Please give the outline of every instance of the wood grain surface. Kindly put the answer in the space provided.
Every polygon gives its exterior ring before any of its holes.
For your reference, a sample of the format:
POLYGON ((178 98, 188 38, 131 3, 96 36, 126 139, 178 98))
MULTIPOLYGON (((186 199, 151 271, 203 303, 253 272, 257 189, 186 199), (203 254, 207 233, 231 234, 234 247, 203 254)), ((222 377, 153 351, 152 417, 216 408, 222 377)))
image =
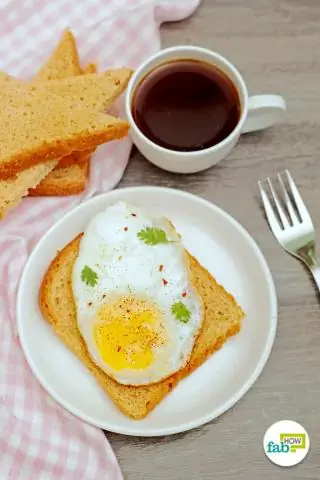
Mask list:
POLYGON ((213 49, 229 57, 238 67, 246 79, 250 93, 281 93, 287 101, 288 111, 282 124, 265 132, 244 136, 228 158, 206 172, 188 176, 166 173, 153 166, 135 151, 121 186, 142 185, 158 185, 179 188, 199 195, 219 205, 242 223, 257 241, 265 255, 275 280, 279 304, 279 325, 275 344, 269 362, 255 385, 235 407, 215 421, 188 433, 164 438, 138 438, 107 434, 119 460, 125 479, 172 480, 234 480, 320 480, 320 307, 319 296, 307 272, 299 262, 282 251, 270 232, 260 206, 256 180, 275 174, 280 169, 289 168, 298 185, 320 234, 320 0, 204 0, 198 11, 186 21, 164 25, 162 29, 163 46, 178 44, 196 44, 213 49), (274 422, 281 419, 291 419, 302 423, 310 435, 311 449, 305 461, 297 467, 281 468, 272 464, 263 453, 262 441, 265 430, 274 422))

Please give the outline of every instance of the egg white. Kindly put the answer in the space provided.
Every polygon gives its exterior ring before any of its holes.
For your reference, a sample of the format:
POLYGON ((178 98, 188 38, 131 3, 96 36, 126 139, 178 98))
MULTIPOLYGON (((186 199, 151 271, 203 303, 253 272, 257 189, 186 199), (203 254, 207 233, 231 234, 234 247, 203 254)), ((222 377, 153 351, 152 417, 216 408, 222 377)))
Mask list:
MULTIPOLYGON (((199 334, 203 318, 203 310, 202 301, 192 284, 187 255, 180 238, 172 225, 167 219, 148 214, 142 209, 124 202, 117 202, 95 216, 86 229, 80 244, 79 252, 73 268, 72 284, 77 314, 77 324, 92 359, 102 370, 121 384, 132 385, 146 385, 160 381, 184 367, 189 360, 196 338, 199 334), (159 334, 159 342, 155 341, 151 348, 153 357, 152 361, 146 368, 116 368, 102 358, 94 333, 97 324, 103 324, 107 330, 112 306, 122 299, 131 300, 138 310, 143 303, 152 311, 153 325, 159 334), (137 234, 148 227, 157 227, 164 231, 170 243, 162 243, 155 245, 146 245, 137 234), (172 305, 181 301, 189 312, 189 319, 185 323, 177 319, 172 310, 172 305), (88 285, 81 279, 84 267, 90 267, 98 277, 95 285, 88 285), (100 313, 104 311, 108 312, 105 319, 100 313)), ((129 311, 128 336, 133 335, 129 311)), ((117 333, 117 325, 113 325, 116 337, 117 333)), ((134 337, 139 344, 139 334, 134 337)), ((116 322, 121 321, 121 315, 116 322)))

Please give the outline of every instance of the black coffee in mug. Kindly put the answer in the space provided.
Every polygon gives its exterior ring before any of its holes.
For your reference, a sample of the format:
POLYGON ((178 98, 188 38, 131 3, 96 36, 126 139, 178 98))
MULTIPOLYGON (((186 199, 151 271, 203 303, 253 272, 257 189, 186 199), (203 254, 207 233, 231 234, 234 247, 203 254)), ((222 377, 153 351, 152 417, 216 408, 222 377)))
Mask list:
POLYGON ((153 142, 162 147, 172 150, 190 152, 209 148, 223 141, 234 129, 238 123, 241 114, 240 101, 237 90, 231 80, 219 69, 214 65, 192 59, 178 59, 158 66, 147 74, 140 82, 134 92, 132 103, 132 112, 136 125, 145 136, 153 142))

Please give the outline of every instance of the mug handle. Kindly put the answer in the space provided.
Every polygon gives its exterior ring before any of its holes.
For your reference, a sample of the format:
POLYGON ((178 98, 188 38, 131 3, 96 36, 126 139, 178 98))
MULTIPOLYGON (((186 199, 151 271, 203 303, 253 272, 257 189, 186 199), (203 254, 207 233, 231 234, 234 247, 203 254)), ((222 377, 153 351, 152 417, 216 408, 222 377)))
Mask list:
POLYGON ((242 128, 241 133, 247 133, 265 129, 277 123, 278 121, 286 110, 286 104, 284 98, 279 95, 264 94, 266 95, 257 95, 249 97, 248 112, 247 117, 242 128))

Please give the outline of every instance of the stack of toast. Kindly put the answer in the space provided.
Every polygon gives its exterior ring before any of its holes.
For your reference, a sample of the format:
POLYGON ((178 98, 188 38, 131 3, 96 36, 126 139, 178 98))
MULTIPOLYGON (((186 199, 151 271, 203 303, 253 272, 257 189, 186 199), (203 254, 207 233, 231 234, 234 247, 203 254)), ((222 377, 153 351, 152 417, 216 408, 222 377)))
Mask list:
POLYGON ((0 160, 0 220, 26 196, 63 196, 81 193, 85 189, 90 167, 90 158, 98 145, 124 137, 128 132, 129 127, 126 121, 111 116, 105 113, 125 89, 132 73, 130 69, 124 68, 98 73, 95 63, 81 68, 75 39, 72 33, 68 30, 63 33, 59 43, 49 58, 30 82, 23 82, 3 73, 0 76, 0 98, 1 110, 5 120, 0 136, 1 145, 0 160))

